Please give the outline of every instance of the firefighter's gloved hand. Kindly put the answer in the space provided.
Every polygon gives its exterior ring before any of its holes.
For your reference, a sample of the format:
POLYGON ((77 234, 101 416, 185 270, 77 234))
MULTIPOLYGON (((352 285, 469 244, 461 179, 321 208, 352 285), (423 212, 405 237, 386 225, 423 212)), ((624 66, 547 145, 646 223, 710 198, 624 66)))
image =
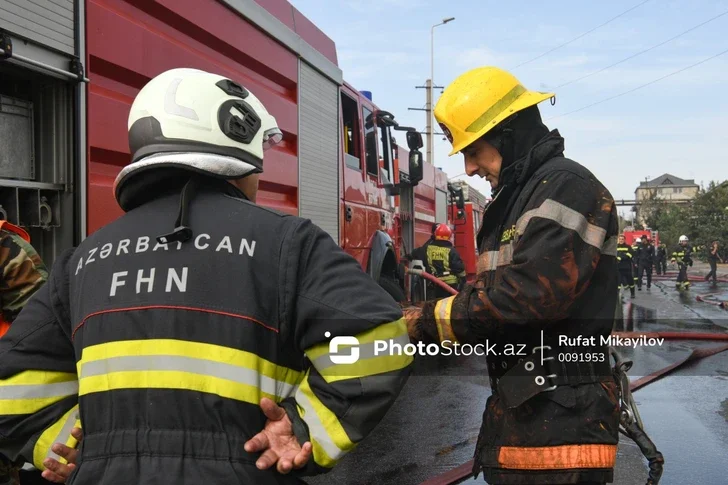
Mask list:
POLYGON ((256 462, 258 469, 265 470, 276 464, 277 471, 285 475, 292 470, 304 467, 312 456, 312 444, 308 441, 301 446, 294 434, 292 424, 286 413, 285 409, 270 399, 264 397, 260 403, 260 407, 268 419, 263 430, 245 443, 244 448, 248 453, 263 452, 256 462))
MULTIPOLYGON (((54 483, 65 483, 75 468, 78 455, 78 450, 67 446, 61 443, 55 443, 50 449, 69 463, 64 464, 53 458, 49 457, 44 460, 43 465, 47 468, 42 473, 42 477, 47 480, 54 483)), ((83 432, 81 428, 73 428, 71 434, 77 441, 79 445, 83 438, 83 432)))
POLYGON ((403 307, 402 311, 407 325, 408 333, 409 337, 415 341, 419 341, 423 339, 422 331, 419 324, 420 317, 422 316, 422 309, 419 307, 408 305, 410 306, 403 307))

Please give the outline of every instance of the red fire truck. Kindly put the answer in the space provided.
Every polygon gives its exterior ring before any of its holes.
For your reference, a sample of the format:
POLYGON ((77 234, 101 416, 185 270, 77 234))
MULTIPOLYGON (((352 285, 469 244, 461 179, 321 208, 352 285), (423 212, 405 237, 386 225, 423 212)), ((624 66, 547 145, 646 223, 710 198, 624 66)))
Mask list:
POLYGON ((638 230, 631 227, 627 227, 623 232, 625 236, 625 242, 631 246, 637 238, 641 238, 648 237, 652 243, 656 247, 660 244, 658 231, 654 231, 650 229, 638 230))
POLYGON ((250 88, 275 117, 284 133, 284 142, 266 154, 265 171, 260 181, 260 204, 312 220, 330 234, 370 275, 397 298, 402 298, 402 269, 400 257, 429 238, 431 223, 447 221, 447 176, 438 169, 422 163, 420 135, 415 130, 399 127, 391 114, 380 110, 371 99, 343 81, 334 43, 286 0, 60 0, 52 2, 14 2, 5 6, 0 23, 0 216, 29 229, 35 245, 49 265, 57 254, 121 214, 112 194, 113 180, 128 162, 127 115, 136 93, 152 77, 174 67, 198 68, 230 77, 250 88), (409 150, 399 147, 406 139, 409 150))

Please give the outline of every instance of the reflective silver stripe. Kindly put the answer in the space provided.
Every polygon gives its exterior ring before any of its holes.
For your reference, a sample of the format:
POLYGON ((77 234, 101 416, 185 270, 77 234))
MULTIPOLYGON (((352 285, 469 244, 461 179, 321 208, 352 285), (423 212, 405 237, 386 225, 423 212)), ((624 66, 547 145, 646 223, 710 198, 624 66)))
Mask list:
POLYGON ((576 211, 562 204, 551 199, 546 199, 540 207, 528 211, 519 218, 516 224, 516 230, 518 234, 523 234, 528 224, 532 218, 536 217, 548 219, 558 223, 563 227, 574 231, 588 244, 593 246, 601 250, 604 244, 606 236, 606 230, 589 223, 583 215, 576 211))
POLYGON ((437 319, 439 323, 443 322, 447 320, 448 309, 451 303, 454 298, 454 295, 443 300, 439 304, 439 314, 437 319))
MULTIPOLYGON (((375 342, 362 344, 359 345, 359 361, 380 357, 386 354, 375 355, 375 342)), ((313 367, 319 371, 319 372, 335 365, 342 365, 340 364, 334 364, 329 357, 329 354, 324 354, 312 360, 313 367)), ((391 349, 393 345, 399 345, 403 346, 411 342, 407 333, 404 334, 392 339, 378 339, 377 342, 387 342, 387 348, 391 349)))
MULTIPOLYGON (((75 408, 69 415, 58 434, 52 442, 52 444, 59 443, 59 442, 65 444, 70 436, 71 436, 71 432, 74 427, 76 422, 79 418, 78 406, 75 406, 75 408)), ((51 458, 58 460, 60 459, 59 455, 53 452, 49 446, 46 457, 51 458)))
POLYGON ((513 243, 507 243, 509 244, 502 245, 499 249, 498 259, 497 266, 503 266, 512 264, 513 254, 513 243))
POLYGON ((346 453, 340 449, 331 439, 309 399, 300 388, 296 390, 295 398, 296 402, 304 409, 304 414, 303 418, 308 426, 310 438, 318 443, 324 450, 330 459, 337 460, 346 453))
POLYGON ((280 397, 285 398, 291 395, 294 385, 271 378, 251 369, 234 365, 202 359, 182 356, 168 355, 157 355, 155 356, 131 356, 115 357, 83 363, 80 369, 80 379, 117 372, 130 371, 180 371, 220 378, 241 384, 253 386, 266 393, 280 397))
POLYGON ((613 256, 617 257, 618 241, 617 236, 611 236, 604 244, 602 250, 602 254, 613 256))
POLYGON ((61 397, 73 395, 78 393, 78 381, 67 381, 57 383, 33 385, 14 385, 0 386, 0 400, 13 400, 56 397, 61 397))
POLYGON ((477 269, 479 273, 486 271, 494 271, 497 267, 498 251, 489 251, 481 254, 478 259, 477 269))
POLYGON ((508 265, 512 263, 514 249, 513 246, 513 242, 507 244, 503 244, 498 251, 490 251, 480 254, 478 261, 478 273, 485 271, 494 271, 499 267, 508 265))

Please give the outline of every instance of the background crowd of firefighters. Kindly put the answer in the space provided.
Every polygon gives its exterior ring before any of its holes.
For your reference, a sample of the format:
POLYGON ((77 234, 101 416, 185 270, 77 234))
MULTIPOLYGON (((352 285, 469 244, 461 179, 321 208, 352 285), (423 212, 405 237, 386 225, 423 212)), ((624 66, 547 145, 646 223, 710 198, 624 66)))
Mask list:
POLYGON ((619 286, 622 290, 629 287, 631 298, 635 298, 635 285, 638 291, 642 290, 643 280, 646 276, 646 288, 651 289, 653 268, 658 275, 667 275, 667 268, 668 256, 671 263, 677 264, 678 274, 676 280, 676 289, 685 290, 689 288, 690 283, 687 273, 688 267, 693 267, 693 256, 698 252, 705 251, 711 270, 705 277, 705 281, 713 280, 713 285, 717 284, 717 261, 724 262, 720 253, 720 245, 717 240, 706 246, 699 245, 691 246, 689 239, 686 235, 680 236, 678 246, 670 253, 664 243, 655 247, 648 236, 637 238, 631 246, 625 242, 625 236, 620 234, 618 242, 618 254, 619 286))

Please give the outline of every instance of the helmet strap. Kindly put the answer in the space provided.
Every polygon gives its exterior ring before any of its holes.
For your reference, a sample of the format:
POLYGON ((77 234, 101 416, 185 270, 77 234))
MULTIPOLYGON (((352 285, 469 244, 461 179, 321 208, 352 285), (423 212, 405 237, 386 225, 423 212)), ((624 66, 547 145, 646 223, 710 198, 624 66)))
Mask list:
POLYGON ((174 230, 170 233, 156 237, 157 241, 161 244, 165 244, 173 242, 185 242, 192 238, 193 233, 191 229, 188 225, 189 219, 189 205, 196 193, 201 181, 199 177, 193 175, 184 186, 181 192, 179 209, 174 230))

